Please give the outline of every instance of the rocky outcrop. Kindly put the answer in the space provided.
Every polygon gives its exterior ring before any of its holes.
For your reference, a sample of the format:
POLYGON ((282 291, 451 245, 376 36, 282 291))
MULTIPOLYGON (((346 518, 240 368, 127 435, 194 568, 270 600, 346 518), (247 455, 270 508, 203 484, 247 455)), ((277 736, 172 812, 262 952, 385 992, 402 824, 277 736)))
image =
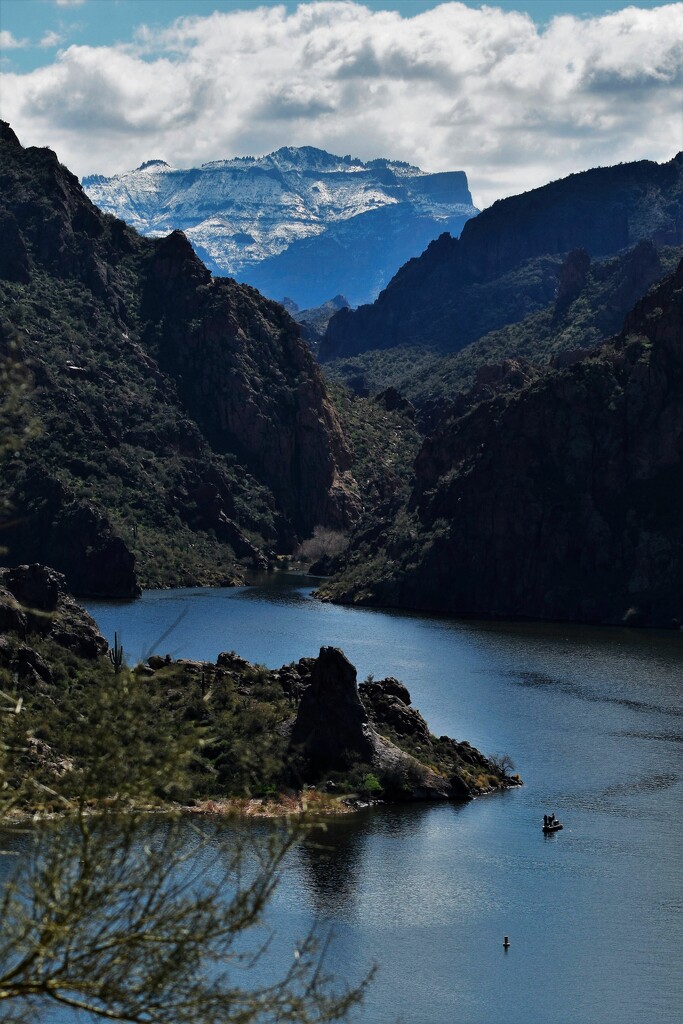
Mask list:
POLYGON ((550 369, 511 393, 500 393, 445 420, 424 445, 416 463, 416 480, 409 506, 411 532, 388 531, 379 547, 356 556, 356 578, 345 590, 344 577, 327 592, 337 598, 470 615, 541 618, 587 622, 680 627, 683 622, 683 602, 679 585, 683 562, 683 261, 675 274, 653 289, 635 308, 618 337, 564 369, 550 369), (374 568, 363 577, 360 566, 371 559, 374 568))
POLYGON ((556 302, 556 314, 567 308, 580 292, 585 285, 591 262, 588 252, 584 249, 577 249, 570 252, 559 269, 556 302))
POLYGON ((90 615, 83 610, 68 593, 64 576, 52 569, 39 564, 0 569, 0 633, 4 634, 5 643, 0 654, 0 665, 21 673, 27 667, 45 681, 49 676, 49 670, 44 660, 26 644, 8 645, 6 634, 14 634, 24 642, 35 636, 50 639, 62 647, 83 658, 92 659, 106 652, 108 646, 90 615))
POLYGON ((92 504, 77 500, 74 494, 56 478, 36 471, 25 473, 16 494, 13 518, 4 531, 4 538, 14 558, 21 560, 37 558, 64 574, 72 593, 101 597, 128 598, 139 596, 140 592, 135 570, 135 558, 123 539, 117 535, 107 515, 92 504))
MULTIPOLYGON (((183 735, 183 744, 196 744, 187 783, 194 794, 219 798, 302 787, 312 781, 350 796, 356 792, 392 800, 462 799, 510 784, 504 773, 466 744, 430 735, 420 714, 410 706, 410 694, 400 681, 390 678, 363 690, 367 706, 360 700, 355 669, 338 648, 322 648, 318 658, 306 658, 275 671, 252 665, 233 651, 219 653, 216 664, 155 654, 133 670, 136 686, 111 652, 92 619, 67 593, 64 577, 51 568, 36 564, 0 570, 0 681, 4 702, 13 702, 23 717, 16 722, 26 732, 20 772, 32 777, 37 766, 45 770, 47 779, 71 770, 92 754, 89 735, 80 734, 89 713, 99 722, 99 699, 110 700, 118 679, 120 699, 135 704, 136 728, 158 742, 159 718, 173 735, 183 735)), ((109 711, 118 717, 131 709, 109 705, 109 711)), ((121 740, 128 743, 129 733, 125 726, 121 740)))
POLYGON ((11 282, 26 283, 30 280, 30 264, 28 250, 16 219, 9 211, 0 211, 0 238, 2 238, 2 246, 0 250, 0 278, 11 282))
POLYGON ((683 244, 683 153, 664 164, 643 161, 582 172, 521 195, 498 201, 464 226, 460 239, 442 235, 418 258, 405 263, 372 305, 361 306, 355 311, 342 310, 332 318, 319 352, 323 361, 371 350, 401 346, 428 345, 446 351, 457 351, 488 332, 517 321, 550 302, 555 294, 557 269, 571 250, 584 250, 591 259, 614 254, 648 238, 658 245, 683 244))
POLYGON ((381 392, 374 396, 374 402, 389 412, 398 411, 405 415, 409 420, 415 420, 416 416, 416 410, 412 403, 407 399, 394 387, 388 387, 381 392))
POLYGON ((337 418, 324 390, 321 374, 310 352, 302 343, 296 326, 281 307, 229 279, 211 279, 183 234, 177 231, 156 243, 147 264, 142 309, 148 325, 146 338, 163 368, 178 384, 183 403, 217 452, 232 452, 267 484, 297 534, 307 536, 317 524, 345 529, 358 517, 359 503, 356 487, 349 473, 350 455, 337 418))
MULTIPOLYGON (((215 665, 154 655, 135 671, 161 682, 168 679, 168 701, 177 702, 181 693, 192 704, 192 692, 200 689, 200 720, 205 723, 215 705, 220 711, 231 693, 233 712, 237 701, 247 712, 251 740, 258 742, 257 716, 268 705, 280 704, 279 719, 270 722, 269 741, 278 751, 284 770, 277 784, 298 789, 308 783, 355 797, 352 785, 358 786, 363 796, 392 801, 468 800, 485 792, 520 784, 519 777, 511 778, 468 743, 431 735, 420 713, 410 706, 410 695, 405 685, 393 678, 356 685, 356 669, 338 648, 322 647, 317 658, 307 658, 273 671, 251 665, 233 651, 220 653, 215 665), (369 777, 374 781, 370 792, 363 792, 363 779, 369 777)), ((211 743, 220 752, 226 739, 219 735, 211 743)), ((240 736, 240 746, 245 747, 245 736, 240 736)))
POLYGON ((389 728, 397 734, 409 737, 417 741, 428 742, 429 734, 427 724, 419 711, 411 707, 411 698, 407 687, 395 678, 390 677, 383 680, 363 683, 359 686, 360 697, 373 722, 380 730, 389 728))
POLYGON ((302 695, 291 739, 293 748, 300 751, 312 772, 341 767, 349 768, 354 761, 372 762, 377 745, 377 739, 368 723, 368 716, 358 694, 355 668, 338 648, 323 647, 313 667, 310 683, 302 695))
POLYGON ((364 700, 372 708, 375 721, 391 726, 394 734, 408 740, 419 750, 420 743, 430 745, 431 739, 426 724, 418 712, 409 707, 410 698, 407 689, 395 679, 388 679, 376 684, 364 684, 360 693, 356 683, 356 670, 339 648, 323 647, 311 668, 310 683, 302 694, 291 736, 290 747, 296 767, 303 779, 319 780, 330 772, 348 771, 363 764, 380 779, 383 791, 393 799, 422 800, 441 800, 471 796, 475 790, 451 764, 444 774, 438 773, 386 736, 379 733, 370 718, 364 700))

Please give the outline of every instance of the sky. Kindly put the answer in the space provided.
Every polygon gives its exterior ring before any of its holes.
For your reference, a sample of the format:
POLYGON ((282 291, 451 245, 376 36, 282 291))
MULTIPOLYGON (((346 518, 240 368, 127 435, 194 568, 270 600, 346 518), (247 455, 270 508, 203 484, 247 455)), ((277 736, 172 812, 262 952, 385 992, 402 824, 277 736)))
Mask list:
POLYGON ((465 170, 478 206, 589 167, 640 159, 668 160, 683 147, 683 4, 638 0, 473 0, 439 3, 435 0, 285 0, 0 0, 0 115, 12 125, 24 145, 50 146, 76 175, 121 173, 155 157, 181 168, 239 155, 261 155, 285 145, 310 145, 367 160, 382 156, 411 162, 428 171, 465 170))

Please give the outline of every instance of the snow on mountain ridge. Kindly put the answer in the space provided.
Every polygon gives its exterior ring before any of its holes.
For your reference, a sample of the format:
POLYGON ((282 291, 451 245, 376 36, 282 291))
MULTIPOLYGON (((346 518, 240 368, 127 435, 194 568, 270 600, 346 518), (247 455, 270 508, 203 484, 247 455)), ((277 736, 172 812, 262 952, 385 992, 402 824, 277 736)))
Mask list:
MULTIPOLYGON (((134 170, 109 177, 94 175, 82 179, 85 191, 100 208, 127 221, 145 236, 160 236, 178 228, 184 231, 202 258, 215 273, 225 273, 249 280, 249 270, 285 252, 292 244, 323 235, 331 226, 386 208, 402 209, 424 222, 425 218, 433 222, 433 237, 475 214, 464 171, 428 173, 408 163, 381 158, 365 162, 350 156, 341 157, 313 147, 283 147, 262 157, 248 156, 210 162, 198 168, 177 169, 162 160, 147 160, 134 170)), ((417 255, 422 249, 417 248, 408 255, 417 255)), ((424 225, 419 238, 424 243, 424 225)))

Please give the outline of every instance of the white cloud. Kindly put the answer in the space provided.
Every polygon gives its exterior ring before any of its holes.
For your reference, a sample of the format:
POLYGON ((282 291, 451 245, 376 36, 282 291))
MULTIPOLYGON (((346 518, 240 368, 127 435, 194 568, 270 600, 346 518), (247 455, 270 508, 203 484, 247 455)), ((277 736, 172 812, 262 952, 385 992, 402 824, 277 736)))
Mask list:
POLYGON ((64 41, 65 37, 63 34, 53 30, 49 30, 44 33, 38 45, 42 48, 52 48, 58 46, 64 41))
POLYGON ((22 48, 28 45, 28 40, 24 39, 18 39, 8 30, 0 30, 0 51, 10 49, 22 48))
POLYGON ((72 6, 80 6, 84 4, 87 0, 55 0, 57 6, 63 7, 72 6))
POLYGON ((112 173, 133 167, 153 155, 183 167, 234 155, 263 153, 284 145, 311 145, 368 159, 380 155, 416 162, 428 170, 465 169, 480 205, 584 168, 640 158, 669 159, 682 134, 680 40, 683 36, 683 3, 650 8, 626 8, 598 19, 557 18, 541 32, 527 15, 491 7, 476 9, 449 2, 411 18, 346 1, 302 3, 293 13, 282 7, 252 8, 179 19, 164 32, 142 27, 131 44, 105 47, 70 46, 52 64, 25 75, 3 75, 3 108, 24 144, 50 145, 76 173, 112 173))

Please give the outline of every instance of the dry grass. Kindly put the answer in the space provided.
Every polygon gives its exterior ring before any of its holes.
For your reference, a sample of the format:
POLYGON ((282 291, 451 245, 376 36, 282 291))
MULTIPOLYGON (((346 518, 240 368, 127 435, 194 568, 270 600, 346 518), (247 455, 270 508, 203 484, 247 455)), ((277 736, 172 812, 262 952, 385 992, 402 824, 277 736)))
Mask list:
POLYGON ((302 793, 294 795, 281 794, 259 798, 242 797, 200 801, 182 809, 190 814, 205 815, 274 818, 289 816, 314 815, 336 815, 352 813, 354 809, 338 797, 312 790, 307 790, 302 793))

